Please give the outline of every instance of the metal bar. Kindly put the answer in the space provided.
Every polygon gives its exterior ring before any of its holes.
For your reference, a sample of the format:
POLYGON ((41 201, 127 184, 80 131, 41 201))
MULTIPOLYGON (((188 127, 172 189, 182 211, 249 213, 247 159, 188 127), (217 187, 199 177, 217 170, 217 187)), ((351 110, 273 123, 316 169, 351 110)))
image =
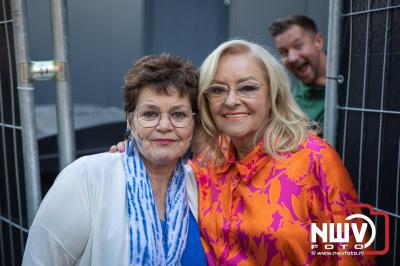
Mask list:
MULTIPOLYGON (((18 163, 19 162, 17 144, 17 138, 16 129, 13 129, 13 139, 14 159, 15 173, 16 189, 17 203, 18 211, 19 223, 22 228, 23 224, 22 205, 21 192, 20 177, 21 179, 18 163)), ((21 250, 24 250, 25 246, 24 236, 22 231, 20 231, 20 242, 21 250)), ((12 85, 13 90, 14 89, 14 85, 12 85)), ((13 120, 15 119, 13 116, 13 120)))
POLYGON ((362 112, 369 112, 376 113, 389 114, 400 115, 400 111, 383 110, 373 109, 362 108, 346 107, 338 106, 337 108, 341 110, 357 111, 362 112))
MULTIPOLYGON (((3 21, 0 21, 0 24, 6 24, 13 21, 12 19, 9 19, 9 20, 3 20, 3 21)), ((5 9, 2 9, 5 10, 5 9)), ((4 6, 4 5, 3 5, 4 6)), ((4 8, 4 7, 3 8, 4 8)))
MULTIPOLYGON (((349 56, 347 73, 346 92, 346 104, 345 102, 346 107, 348 107, 349 97, 350 83, 351 77, 351 73, 352 59, 351 61, 352 55, 352 44, 353 40, 352 35, 352 17, 349 17, 350 21, 349 44, 349 56)), ((344 121, 343 133, 342 154, 342 160, 345 161, 346 159, 346 151, 347 131, 347 126, 348 114, 347 110, 345 110, 344 121)), ((352 0, 350 0, 350 10, 352 10, 352 0)))
MULTIPOLYGON (((396 191, 396 202, 395 206, 396 214, 397 216, 399 213, 399 197, 400 175, 400 139, 399 137, 398 152, 398 157, 397 172, 396 191)), ((395 238, 394 243, 393 262, 394 260, 393 265, 396 265, 397 246, 398 228, 398 219, 395 219, 395 238)))
MULTIPOLYGON (((3 230, 0 230, 0 251, 2 255, 0 256, 1 258, 1 265, 6 265, 5 262, 5 253, 4 249, 3 230)), ((2 228, 2 224, 0 222, 0 228, 2 228)), ((1 212, 1 208, 0 206, 0 210, 1 212)))
MULTIPOLYGON (((22 210, 21 199, 21 194, 20 177, 18 164, 19 160, 18 161, 17 141, 16 130, 15 127, 12 131, 13 139, 14 161, 15 179, 16 185, 17 207, 19 224, 22 226, 23 224, 22 210)), ((12 65, 13 60, 11 60, 12 57, 11 52, 9 32, 7 25, 5 28, 6 38, 7 55, 9 59, 8 62, 8 67, 10 79, 11 100, 12 118, 12 124, 16 125, 15 105, 15 101, 14 92, 15 88, 14 79, 14 75, 12 71, 14 69, 12 65)), ((24 250, 24 245, 25 247, 23 233, 24 232, 20 231, 20 244, 21 250, 24 250)), ((5 9, 3 9, 4 14, 5 16, 5 9)))
POLYGON ((4 217, 0 216, 0 220, 1 220, 9 224, 22 232, 27 233, 29 233, 29 230, 20 225, 15 223, 11 220, 4 217))
MULTIPOLYGON (((6 265, 5 262, 5 256, 4 245, 4 241, 3 230, 0 230, 0 243, 1 265, 6 265)), ((1 203, 0 206, 0 213, 1 214, 2 212, 3 213, 1 209, 1 203)), ((3 228, 1 222, 0 223, 0 228, 3 228)), ((1 219, 2 216, 1 215, 0 216, 1 219)))
POLYGON ((395 219, 395 236, 396 236, 394 241, 394 245, 393 260, 393 265, 395 266, 396 264, 396 255, 398 255, 396 251, 397 251, 397 244, 398 228, 397 230, 398 226, 398 219, 395 219))
MULTIPOLYGON (((379 198, 380 176, 380 163, 381 157, 382 139, 383 115, 381 112, 379 115, 379 122, 378 143, 377 162, 376 179, 376 183, 375 202, 375 206, 378 206, 379 202, 379 198)), ((387 43, 389 12, 389 10, 386 11, 385 34, 384 50, 383 61, 382 79, 381 86, 381 98, 380 109, 383 109, 384 101, 383 102, 385 84, 386 68, 387 43)), ((387 4, 389 5, 390 0, 387 0, 387 4)))
MULTIPOLYGON (((329 13, 330 13, 329 17, 328 40, 327 71, 326 75, 329 77, 338 77, 339 60, 340 38, 341 20, 342 0, 330 0, 329 13)), ((338 100, 337 90, 338 84, 336 79, 326 79, 325 100, 324 127, 324 138, 326 138, 331 145, 335 147, 336 143, 337 120, 338 116, 337 111, 337 98, 338 100)))
MULTIPOLYGON (((6 192, 6 200, 7 212, 7 216, 11 218, 12 217, 11 213, 10 192, 10 187, 8 167, 7 160, 7 152, 6 145, 3 145, 3 149, 2 150, 3 154, 4 166, 4 173, 6 192)), ((9 240, 9 242, 11 254, 14 254, 14 243, 13 238, 12 229, 10 224, 8 224, 9 240)), ((5 128, 3 127, 1 128, 2 134, 2 138, 1 142, 5 144, 6 143, 5 134, 5 128)), ((0 104, 2 109, 3 109, 2 93, 3 89, 0 81, 0 104)), ((1 114, 1 121, 4 121, 4 110, 2 110, 1 114)), ((12 262, 13 266, 15 264, 13 255, 12 257, 11 255, 12 262)), ((0 79, 1 81, 1 72, 0 74, 0 79)))
MULTIPOLYGON (((386 213, 390 216, 395 218, 400 219, 400 215, 389 211, 385 210, 375 207, 372 208, 377 211, 382 211, 386 213)), ((377 226, 376 223, 375 225, 377 226)))
POLYGON ((10 128, 17 129, 21 130, 23 128, 20 126, 16 126, 4 123, 0 123, 0 127, 10 128))
POLYGON ((361 11, 346 13, 342 14, 342 16, 351 16, 358 15, 362 14, 375 12, 389 10, 393 9, 400 8, 400 5, 395 5, 397 6, 388 6, 388 7, 372 9, 361 11))
POLYGON ((55 51, 55 60, 59 70, 56 76, 57 98, 57 115, 58 137, 58 146, 60 157, 59 156, 60 169, 64 168, 75 159, 75 141, 71 92, 68 56, 67 28, 66 0, 51 0, 52 23, 53 35, 53 39, 55 51))
POLYGON ((23 155, 24 161, 25 184, 27 207, 28 223, 30 227, 32 223, 35 215, 39 207, 42 198, 41 191, 40 177, 37 142, 35 129, 36 121, 34 110, 34 98, 33 87, 21 84, 18 88, 19 92, 19 101, 21 117, 21 124, 23 125, 22 136, 23 155))
MULTIPOLYGON (((1 261, 1 265, 5 265, 5 259, 4 240, 3 232, 2 227, 3 229, 1 222, 0 225, 0 243, 1 261)), ((1 82, 2 78, 1 75, 1 71, 0 73, 0 125, 2 125, 4 121, 4 116, 3 97, 2 92, 3 90, 1 82)), ((4 127, 1 127, 2 137, 1 142, 4 143, 3 151, 3 155, 4 155, 5 143, 5 139, 4 134, 5 130, 4 127)), ((3 10, 3 15, 5 19, 6 16, 4 15, 5 11, 5 7, 4 0, 1 1, 1 2, 3 10)), ((4 163, 3 161, 5 169, 7 166, 6 157, 3 157, 4 163)), ((1 215, 3 212, 1 209, 1 203, 0 206, 0 218, 2 217, 1 215)), ((0 174, 4 174, 4 177, 7 178, 8 174, 7 175, 4 173, 0 173, 0 174)), ((4 21, 5 24, 8 21, 4 21)), ((0 22, 2 25, 3 23, 4 22, 0 22)))
MULTIPOLYGON (((365 49, 364 54, 365 52, 364 61, 363 83, 362 102, 362 107, 364 110, 365 104, 365 97, 366 91, 365 93, 367 82, 367 77, 366 72, 367 74, 368 58, 368 48, 369 41, 368 43, 369 33, 369 23, 370 17, 368 12, 367 16, 365 40, 365 49)), ((358 171, 358 193, 360 193, 361 189, 361 179, 362 171, 363 145, 364 123, 364 112, 362 112, 361 115, 360 139, 359 160, 358 159, 359 164, 358 171)), ((371 2, 372 1, 368 0, 368 9, 371 5, 371 2)))
POLYGON ((39 207, 41 200, 41 193, 37 142, 36 135, 35 120, 33 87, 29 79, 29 54, 26 18, 26 0, 16 0, 11 2, 13 15, 13 24, 15 47, 16 62, 17 62, 18 91, 20 115, 22 130, 22 141, 24 168, 25 182, 26 201, 28 221, 29 226, 30 226, 39 207))

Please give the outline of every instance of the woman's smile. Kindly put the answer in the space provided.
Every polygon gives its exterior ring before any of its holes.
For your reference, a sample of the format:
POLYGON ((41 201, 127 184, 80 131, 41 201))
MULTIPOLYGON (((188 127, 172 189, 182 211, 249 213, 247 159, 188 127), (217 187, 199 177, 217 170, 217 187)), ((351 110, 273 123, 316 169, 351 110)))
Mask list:
POLYGON ((247 117, 251 114, 247 113, 226 113, 222 115, 224 116, 223 117, 228 120, 232 120, 237 121, 247 117))
POLYGON ((152 141, 152 142, 158 145, 163 146, 168 146, 172 144, 175 144, 177 141, 173 139, 165 138, 158 138, 153 140, 152 141))

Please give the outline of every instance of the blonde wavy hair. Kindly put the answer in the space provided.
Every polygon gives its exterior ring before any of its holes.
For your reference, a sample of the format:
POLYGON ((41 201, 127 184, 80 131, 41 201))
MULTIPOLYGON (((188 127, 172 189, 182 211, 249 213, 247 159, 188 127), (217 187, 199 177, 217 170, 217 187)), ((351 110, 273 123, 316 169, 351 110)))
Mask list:
POLYGON ((200 89, 198 101, 201 124, 197 131, 197 135, 194 140, 193 147, 195 153, 204 153, 204 151, 208 151, 212 158, 219 164, 224 161, 223 144, 227 138, 217 127, 211 115, 205 93, 208 87, 212 83, 221 56, 228 54, 251 54, 256 58, 264 72, 266 83, 270 90, 267 94, 267 101, 269 101, 271 106, 269 118, 265 122, 265 126, 257 132, 254 142, 254 146, 263 132, 265 152, 273 157, 277 159, 281 158, 280 154, 286 152, 294 152, 306 139, 309 133, 317 131, 312 129, 315 124, 311 123, 306 115, 298 106, 291 94, 290 87, 290 81, 286 72, 283 67, 273 55, 260 45, 243 40, 231 40, 221 44, 206 58, 201 67, 199 85, 200 89))

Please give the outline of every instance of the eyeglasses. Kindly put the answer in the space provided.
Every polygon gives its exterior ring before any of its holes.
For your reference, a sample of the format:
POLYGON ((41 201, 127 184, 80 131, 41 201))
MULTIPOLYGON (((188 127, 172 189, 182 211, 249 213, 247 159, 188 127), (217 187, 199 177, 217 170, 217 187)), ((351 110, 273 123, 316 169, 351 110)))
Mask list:
MULTIPOLYGON (((252 98, 256 97, 258 93, 263 85, 263 84, 259 83, 255 81, 246 81, 244 82, 239 84, 233 88, 233 90, 238 97, 245 98, 252 98)), ((206 89, 205 93, 207 97, 207 99, 211 102, 217 102, 225 100, 229 93, 230 89, 230 87, 226 85, 222 84, 212 84, 206 89)))
POLYGON ((152 128, 158 126, 161 120, 162 114, 167 114, 170 122, 176 128, 182 128, 190 125, 193 120, 193 116, 197 114, 193 113, 191 108, 187 106, 182 106, 175 108, 168 113, 161 113, 157 106, 151 106, 145 105, 138 108, 136 112, 130 114, 136 116, 137 116, 137 120, 140 126, 147 128, 152 128))

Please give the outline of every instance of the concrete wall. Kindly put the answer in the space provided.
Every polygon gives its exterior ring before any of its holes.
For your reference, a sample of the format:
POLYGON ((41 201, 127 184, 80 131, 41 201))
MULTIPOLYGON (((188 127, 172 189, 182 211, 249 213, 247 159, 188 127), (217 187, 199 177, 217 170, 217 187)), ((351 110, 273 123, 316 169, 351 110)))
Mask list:
POLYGON ((230 25, 229 32, 230 36, 244 38, 261 43, 271 48, 275 52, 273 40, 270 36, 268 31, 268 27, 274 20, 294 14, 301 14, 309 16, 316 22, 319 29, 326 38, 328 31, 329 4, 328 0, 250 0, 231 0, 230 16, 229 25, 230 25))
POLYGON ((217 0, 147 0, 150 5, 148 5, 148 16, 146 26, 146 33, 148 40, 145 53, 152 53, 171 52, 176 53, 185 57, 192 61, 195 65, 199 66, 204 59, 216 46, 227 38, 228 34, 228 20, 229 6, 225 5, 223 1, 217 0))
MULTIPOLYGON (((273 43, 267 30, 269 24, 275 19, 296 13, 305 14, 315 19, 323 34, 327 35, 328 12, 329 0, 207 0, 201 1, 189 0, 68 0, 68 9, 70 58, 73 104, 93 104, 103 106, 122 106, 121 88, 123 75, 135 60, 147 53, 174 52, 193 60, 198 66, 204 57, 219 43, 230 37, 241 37, 262 43, 273 48, 273 43)), ((53 58, 53 52, 49 0, 27 1, 28 13, 28 25, 31 56, 32 60, 49 60, 53 58)), ((55 86, 53 81, 35 82, 36 104, 55 104, 55 86)))
MULTIPOLYGON (((133 62, 143 54, 143 30, 144 0, 89 0, 81 1, 68 1, 68 25, 70 52, 70 60, 73 103, 122 106, 121 88, 123 75, 133 62)), ((28 25, 31 56, 32 60, 46 60, 53 58, 53 51, 49 0, 27 1, 28 6, 28 25)), ((37 104, 50 104, 55 102, 55 86, 53 80, 44 82, 35 82, 35 95, 37 104)))

